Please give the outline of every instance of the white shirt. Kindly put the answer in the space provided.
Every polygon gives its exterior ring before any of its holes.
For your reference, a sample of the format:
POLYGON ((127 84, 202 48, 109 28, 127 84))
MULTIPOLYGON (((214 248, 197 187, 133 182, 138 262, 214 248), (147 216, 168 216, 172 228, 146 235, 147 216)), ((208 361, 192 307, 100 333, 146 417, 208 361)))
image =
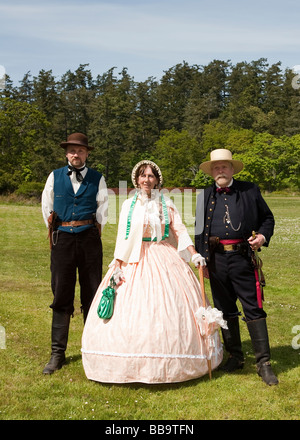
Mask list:
MULTIPOLYGON (((96 217, 97 222, 101 225, 101 231, 102 231, 107 221, 108 213, 108 196, 106 183, 104 177, 102 176, 99 182, 98 193, 97 191, 96 200, 97 204, 96 217)), ((42 195, 42 211, 44 222, 48 228, 48 218, 52 210, 53 212, 54 196, 54 174, 55 173, 51 172, 47 179, 42 195)), ((74 193, 76 194, 82 182, 78 182, 76 178, 76 173, 72 172, 69 176, 73 187, 74 193)), ((81 173, 84 178, 89 168, 85 167, 81 173)))

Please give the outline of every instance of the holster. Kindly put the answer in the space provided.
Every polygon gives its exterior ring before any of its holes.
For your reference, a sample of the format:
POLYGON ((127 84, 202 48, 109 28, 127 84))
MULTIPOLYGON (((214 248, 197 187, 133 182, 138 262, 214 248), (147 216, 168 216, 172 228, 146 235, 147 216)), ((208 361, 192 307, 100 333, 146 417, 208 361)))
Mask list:
POLYGON ((93 214, 93 216, 94 224, 98 231, 100 237, 101 239, 101 224, 97 222, 96 215, 97 214, 93 214))
POLYGON ((53 236, 53 232, 57 226, 57 213, 54 211, 52 211, 51 210, 50 215, 48 218, 48 236, 50 245, 50 249, 52 249, 53 239, 52 241, 53 236))
POLYGON ((220 238, 216 236, 213 236, 209 237, 209 248, 211 253, 213 253, 219 244, 220 239, 218 239, 220 238))

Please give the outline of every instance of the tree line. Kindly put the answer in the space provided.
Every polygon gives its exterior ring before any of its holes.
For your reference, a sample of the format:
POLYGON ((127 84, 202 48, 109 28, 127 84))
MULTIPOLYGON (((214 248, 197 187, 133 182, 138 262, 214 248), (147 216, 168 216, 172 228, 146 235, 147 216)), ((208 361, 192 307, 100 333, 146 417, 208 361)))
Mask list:
POLYGON ((211 182, 199 169, 199 163, 208 159, 210 151, 216 148, 229 148, 237 158, 245 162, 245 168, 237 178, 254 181, 265 191, 285 190, 299 190, 300 112, 299 87, 291 86, 296 73, 289 69, 282 70, 280 62, 270 65, 265 58, 249 62, 241 62, 234 65, 229 61, 214 60, 207 65, 190 65, 184 61, 166 70, 160 80, 150 77, 142 82, 136 82, 125 67, 118 73, 114 67, 94 79, 88 64, 82 64, 73 72, 69 70, 58 79, 50 71, 41 70, 36 77, 27 72, 17 87, 7 76, 5 89, 1 90, 0 103, 0 194, 40 192, 48 175, 52 170, 65 164, 64 152, 59 145, 72 132, 82 132, 88 135, 90 145, 95 147, 88 159, 88 165, 100 171, 105 177, 109 187, 118 187, 120 180, 127 180, 129 185, 132 167, 140 160, 147 158, 156 161, 162 169, 165 186, 194 187, 200 188, 211 182))

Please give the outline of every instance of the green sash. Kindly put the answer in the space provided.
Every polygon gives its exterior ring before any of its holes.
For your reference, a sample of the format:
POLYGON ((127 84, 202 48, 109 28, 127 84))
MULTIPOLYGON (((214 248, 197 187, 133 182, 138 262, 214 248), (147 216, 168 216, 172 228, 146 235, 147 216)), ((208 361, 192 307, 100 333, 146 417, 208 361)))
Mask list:
MULTIPOLYGON (((169 220, 167 208, 165 200, 165 199, 162 192, 161 194, 161 198, 163 211, 165 222, 165 230, 162 239, 163 240, 168 237, 169 237, 169 220)), ((132 215, 134 207, 136 203, 138 192, 136 192, 133 198, 130 208, 127 220, 126 236, 125 239, 128 239, 129 234, 131 226, 132 215)), ((143 241, 158 241, 156 236, 153 240, 151 240, 151 237, 145 237, 144 236, 143 241)))

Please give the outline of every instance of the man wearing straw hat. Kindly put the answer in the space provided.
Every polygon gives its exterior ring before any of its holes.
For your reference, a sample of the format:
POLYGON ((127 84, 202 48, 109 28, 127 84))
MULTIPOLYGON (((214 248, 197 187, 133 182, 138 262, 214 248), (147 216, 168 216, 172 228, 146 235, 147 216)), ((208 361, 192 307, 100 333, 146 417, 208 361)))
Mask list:
POLYGON ((107 220, 107 206, 108 202, 107 189, 104 177, 98 172, 86 166, 86 161, 90 152, 94 148, 89 145, 87 136, 81 133, 74 133, 69 135, 67 141, 60 144, 64 150, 68 162, 66 166, 53 171, 48 177, 42 196, 42 209, 44 220, 49 229, 51 253, 51 283, 53 294, 53 301, 50 307, 53 311, 51 336, 52 340, 51 346, 52 350, 50 360, 43 370, 43 374, 51 374, 62 367, 65 362, 65 351, 67 346, 70 318, 74 311, 74 301, 77 272, 79 276, 81 307, 85 321, 93 298, 102 278, 102 253, 101 232, 107 220))
POLYGON ((228 372, 232 372, 243 368, 244 362, 239 325, 239 313, 236 302, 238 298, 241 302, 256 359, 257 373, 267 385, 276 385, 278 381, 270 366, 270 351, 266 321, 266 314, 262 307, 258 293, 252 256, 263 246, 268 246, 274 229, 274 217, 262 196, 258 187, 253 183, 236 180, 232 177, 243 169, 243 163, 232 158, 232 153, 227 149, 216 149, 211 152, 209 161, 203 162, 200 166, 201 170, 214 178, 214 184, 204 190, 204 196, 200 193, 197 200, 195 232, 195 249, 206 258, 206 276, 209 277, 215 307, 222 311, 228 326, 228 330, 222 329, 224 344, 229 357, 222 369, 228 372))

